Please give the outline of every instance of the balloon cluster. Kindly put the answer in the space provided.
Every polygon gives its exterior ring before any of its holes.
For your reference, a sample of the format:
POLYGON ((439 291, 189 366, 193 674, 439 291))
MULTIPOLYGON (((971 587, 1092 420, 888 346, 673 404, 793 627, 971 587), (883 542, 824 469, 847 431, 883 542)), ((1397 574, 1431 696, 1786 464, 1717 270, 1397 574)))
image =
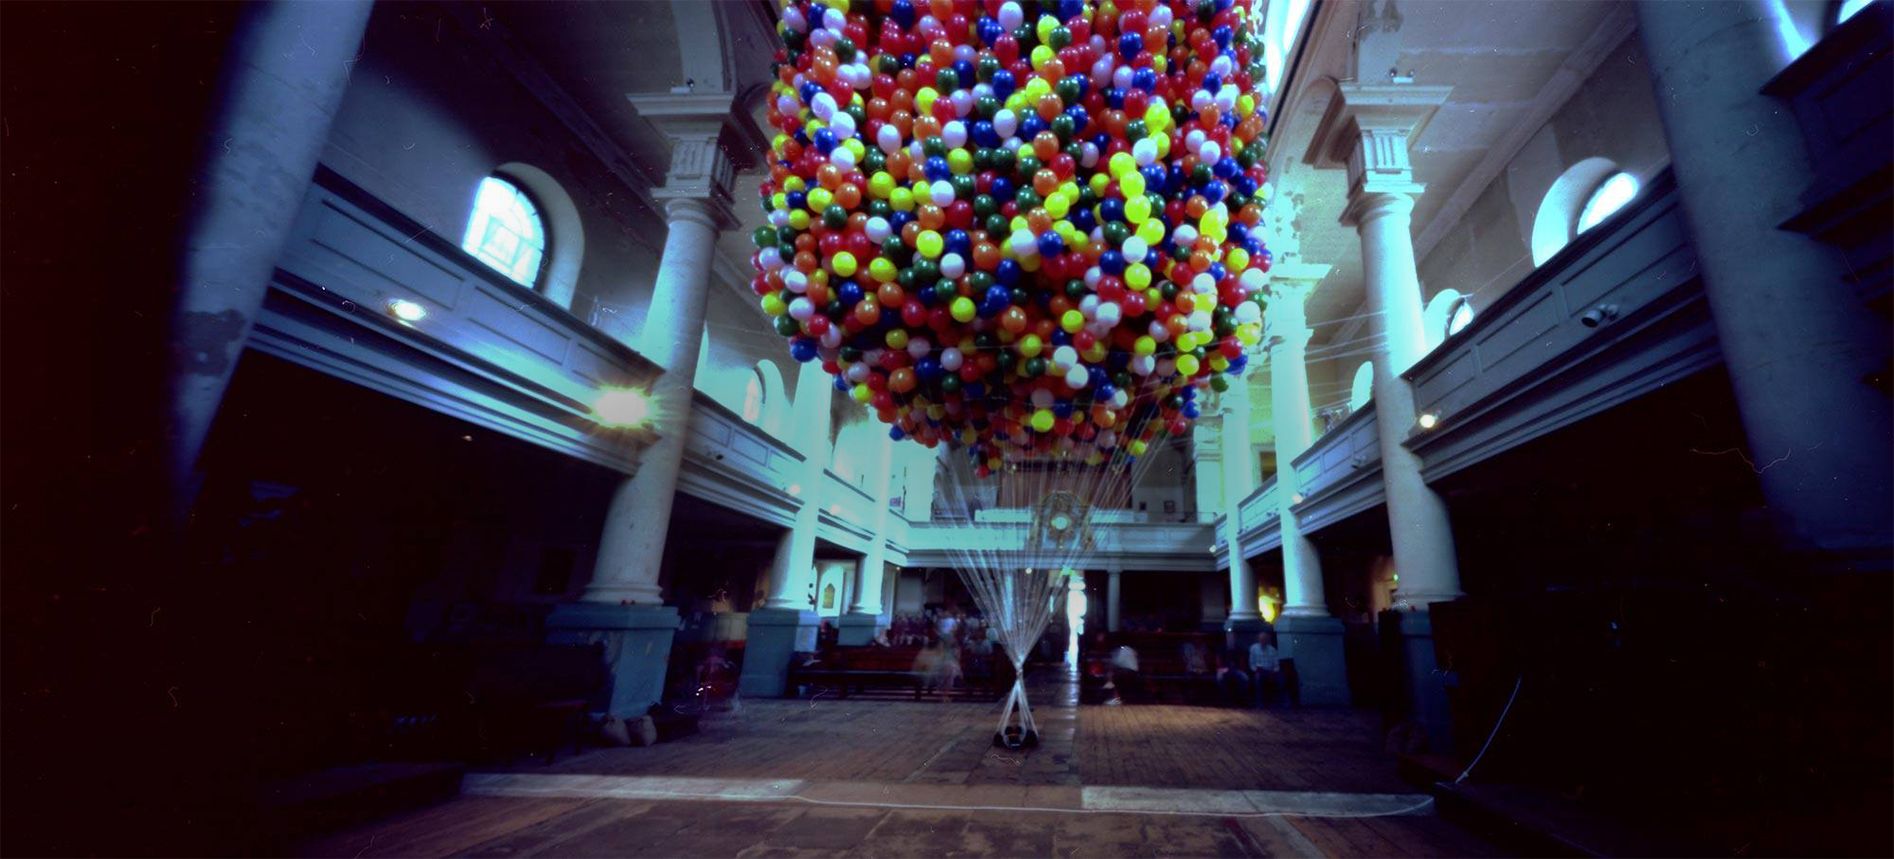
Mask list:
POLYGON ((827 0, 785 0, 769 115, 775 134, 762 198, 769 225, 755 230, 754 289, 797 361, 822 361, 840 388, 873 408, 895 437, 968 449, 982 474, 1018 457, 1061 456, 1096 464, 1125 464, 1161 433, 1182 434, 1199 412, 1198 391, 1227 385, 1220 373, 1240 373, 1261 333, 1261 287, 1271 262, 1260 229, 1265 197, 1264 115, 1252 90, 1253 23, 1248 0, 827 0))

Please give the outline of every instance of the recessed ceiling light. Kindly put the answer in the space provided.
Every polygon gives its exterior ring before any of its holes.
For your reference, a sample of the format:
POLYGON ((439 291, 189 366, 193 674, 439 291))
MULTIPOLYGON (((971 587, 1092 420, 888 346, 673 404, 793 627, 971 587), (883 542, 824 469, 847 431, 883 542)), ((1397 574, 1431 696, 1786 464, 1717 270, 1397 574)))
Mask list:
POLYGON ((428 312, 425 306, 410 300, 399 298, 389 299, 386 305, 389 313, 399 321, 405 324, 411 324, 417 322, 426 317, 428 312))

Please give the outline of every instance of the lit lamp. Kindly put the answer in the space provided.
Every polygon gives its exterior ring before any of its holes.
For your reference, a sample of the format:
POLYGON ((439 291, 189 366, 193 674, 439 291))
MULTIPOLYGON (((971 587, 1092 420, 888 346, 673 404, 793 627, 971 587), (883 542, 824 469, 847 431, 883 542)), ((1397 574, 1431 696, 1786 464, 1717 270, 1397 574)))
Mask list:
POLYGON ((400 298, 389 299, 386 305, 389 314, 401 323, 409 325, 418 322, 427 315, 426 307, 416 302, 400 298))
POLYGON ((594 416, 602 425, 612 428, 636 428, 641 426, 649 419, 651 408, 649 397, 645 392, 635 389, 607 389, 602 391, 592 407, 594 416))

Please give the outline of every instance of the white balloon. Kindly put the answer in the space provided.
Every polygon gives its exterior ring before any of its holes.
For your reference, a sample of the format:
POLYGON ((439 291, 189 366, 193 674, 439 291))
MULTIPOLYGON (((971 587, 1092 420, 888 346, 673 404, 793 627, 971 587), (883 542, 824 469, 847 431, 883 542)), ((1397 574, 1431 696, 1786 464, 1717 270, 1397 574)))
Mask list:
MULTIPOLYGON (((1154 356, 1146 355, 1139 355, 1131 358, 1128 364, 1128 368, 1133 374, 1144 376, 1152 374, 1155 370, 1156 362, 1154 356)), ((1119 391, 1120 396, 1125 393, 1123 391, 1119 391)))
POLYGON ((960 370, 964 363, 964 355, 959 349, 951 347, 942 350, 939 361, 943 369, 951 372, 960 370))
POLYGON ((902 141, 899 129, 891 124, 881 126, 877 133, 877 144, 885 153, 892 154, 900 149, 902 141))
POLYGON ((1000 7, 997 18, 1001 26, 1008 31, 1018 28, 1024 20, 1024 13, 1019 3, 1009 0, 1000 7))
POLYGON ((1064 371, 1077 363, 1079 358, 1077 350, 1072 345, 1062 345, 1055 349, 1052 363, 1057 369, 1064 371))
POLYGON ((1068 370, 1064 380, 1068 386, 1076 390, 1084 388, 1089 382, 1089 371, 1084 365, 1075 365, 1068 370))
POLYGON ((1198 310, 1189 314, 1187 321, 1189 330, 1199 332, 1208 331, 1212 323, 1211 315, 1208 311, 1198 310))
POLYGON ((963 147, 966 143, 968 134, 966 125, 958 120, 954 120, 945 124, 941 131, 942 140, 949 149, 957 149, 963 147))
POLYGON ((892 225, 885 219, 877 216, 869 218, 864 225, 864 234, 872 242, 879 244, 884 241, 891 235, 892 225))
POLYGON ((996 112, 992 120, 995 132, 1002 138, 1011 137, 1017 129, 1019 124, 1019 118, 1012 110, 1003 108, 996 112))
POLYGON ((798 297, 792 300, 788 308, 788 315, 799 321, 806 321, 814 316, 815 312, 814 304, 806 297, 798 297))
POLYGON ((1056 398, 1051 391, 1043 388, 1038 388, 1033 390, 1030 396, 1030 400, 1033 405, 1038 408, 1048 408, 1054 404, 1056 398))
POLYGON ((808 285, 807 276, 799 270, 790 269, 783 276, 785 287, 793 292, 800 293, 806 292, 808 285))
POLYGON ((941 257, 938 263, 941 275, 947 278, 958 278, 966 273, 966 260, 957 253, 947 253, 941 257))
POLYGON ((1235 318, 1239 324, 1249 324, 1261 321, 1262 315, 1262 310, 1254 301, 1243 301, 1237 305, 1234 312, 1235 318))
POLYGON ((844 170, 851 170, 856 164, 856 158, 852 150, 843 146, 837 146, 830 154, 830 161, 838 167, 844 170))
POLYGON ((835 98, 825 91, 817 93, 811 103, 811 109, 819 119, 826 123, 831 120, 838 107, 835 98))
POLYGON ((1149 246, 1143 239, 1134 235, 1126 240, 1121 247, 1121 253, 1128 264, 1142 262, 1148 254, 1149 246))
POLYGON ((930 187, 930 198, 935 205, 943 207, 950 205, 954 201, 955 193, 954 186, 950 181, 943 179, 934 182, 930 187))
POLYGON ((1109 327, 1115 327, 1122 319, 1122 307, 1115 302, 1104 302, 1097 307, 1096 320, 1103 325, 1109 327))
POLYGON ((872 371, 866 364, 858 362, 850 365, 845 372, 846 378, 853 383, 861 383, 866 381, 872 371))
POLYGON ((911 357, 917 360, 929 354, 932 350, 932 345, 930 341, 923 337, 916 337, 909 340, 907 351, 911 357))
POLYGON ((1086 319, 1095 319, 1100 302, 1099 297, 1095 294, 1087 294, 1081 300, 1078 308, 1086 319))
POLYGON ((1141 167, 1153 165, 1158 157, 1157 144, 1149 137, 1136 142, 1133 146, 1132 153, 1136 163, 1141 167))
MULTIPOLYGON (((819 343, 824 349, 831 350, 838 349, 843 343, 843 332, 841 326, 831 326, 820 338, 819 343)), ((828 360, 834 360, 835 355, 827 355, 828 360)))
POLYGON ((1129 395, 1125 390, 1116 390, 1110 400, 1110 404, 1115 408, 1124 408, 1129 403, 1129 395))
POLYGON ((853 137, 857 129, 854 117, 845 111, 837 111, 828 123, 838 139, 853 137))
POLYGON ((1014 232, 1009 241, 1015 255, 1023 258, 1038 256, 1037 240, 1029 230, 1023 228, 1014 232))

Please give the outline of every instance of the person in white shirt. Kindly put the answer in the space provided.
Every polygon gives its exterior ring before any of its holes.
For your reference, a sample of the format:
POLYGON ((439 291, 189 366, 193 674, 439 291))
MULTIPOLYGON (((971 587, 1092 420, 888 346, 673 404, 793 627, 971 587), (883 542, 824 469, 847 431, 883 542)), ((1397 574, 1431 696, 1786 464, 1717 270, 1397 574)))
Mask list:
POLYGON ((1264 703, 1266 696, 1273 697, 1274 691, 1281 688, 1280 656, 1268 632, 1259 634, 1255 643, 1250 646, 1248 653, 1253 706, 1260 706, 1264 703))

